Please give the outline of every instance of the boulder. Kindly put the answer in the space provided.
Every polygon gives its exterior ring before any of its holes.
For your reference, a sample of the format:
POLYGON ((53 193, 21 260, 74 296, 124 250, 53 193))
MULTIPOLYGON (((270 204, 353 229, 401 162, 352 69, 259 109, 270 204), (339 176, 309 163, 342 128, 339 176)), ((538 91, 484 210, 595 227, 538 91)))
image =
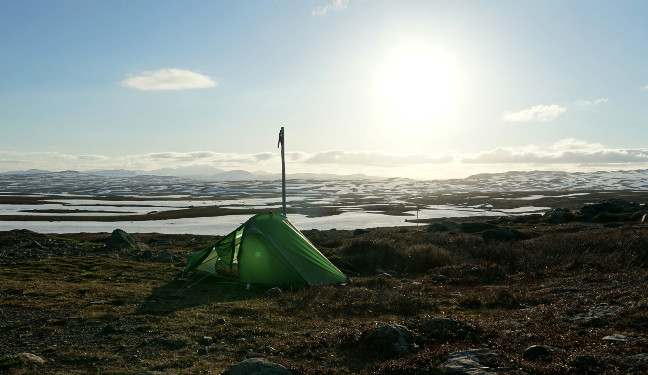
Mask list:
POLYGON ((146 245, 137 238, 120 229, 115 229, 110 236, 106 239, 106 247, 116 250, 120 250, 126 248, 131 248, 139 250, 144 250, 149 247, 146 245))
POLYGON ((621 334, 611 334, 613 335, 609 335, 602 338, 602 341, 612 343, 629 342, 634 340, 634 338, 633 337, 629 337, 621 334))
POLYGON ((20 357, 25 363, 33 365, 42 365, 46 362, 45 361, 44 359, 34 354, 26 352, 25 352, 17 354, 19 358, 20 357))
POLYGON ((634 212, 640 208, 638 204, 634 202, 630 202, 624 199, 607 199, 594 204, 590 204, 583 206, 580 210, 580 214, 588 218, 592 218, 603 212, 614 214, 634 212))
POLYGON ((497 370, 489 367, 484 363, 491 361, 498 356, 486 348, 485 348, 453 352, 447 355, 444 362, 440 366, 443 371, 448 374, 487 375, 495 374, 497 370))
POLYGON ((545 346, 539 345, 534 345, 529 347, 525 350, 523 354, 523 358, 528 361, 532 361, 548 357, 550 353, 549 349, 545 346))
POLYGON ((542 220, 547 223, 556 224, 565 223, 572 220, 575 216, 572 211, 566 208, 555 208, 548 211, 543 215, 542 220))
POLYGON ((251 359, 246 359, 232 366, 222 374, 225 375, 255 375, 253 374, 262 375, 290 375, 291 373, 284 366, 274 363, 263 358, 249 358, 251 359))
POLYGON ((605 320, 615 315, 622 307, 617 305, 601 305, 591 309, 587 312, 576 314, 572 317, 572 320, 584 326, 601 326, 605 324, 605 320))
POLYGON ((364 334, 361 340, 364 341, 370 351, 384 357, 391 357, 409 354, 412 346, 412 333, 407 327, 396 324, 391 325, 385 325, 378 328, 377 330, 368 332, 364 334))

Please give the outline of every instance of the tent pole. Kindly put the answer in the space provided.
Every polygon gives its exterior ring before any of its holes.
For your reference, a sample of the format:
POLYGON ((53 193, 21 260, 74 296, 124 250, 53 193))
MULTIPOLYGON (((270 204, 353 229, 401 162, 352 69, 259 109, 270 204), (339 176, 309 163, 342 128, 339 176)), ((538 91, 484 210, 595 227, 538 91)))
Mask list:
POLYGON ((279 143, 281 147, 282 172, 282 194, 283 212, 283 216, 287 218, 286 205, 286 186, 285 167, 285 163, 284 148, 285 144, 284 135, 284 127, 281 128, 279 135, 279 143))

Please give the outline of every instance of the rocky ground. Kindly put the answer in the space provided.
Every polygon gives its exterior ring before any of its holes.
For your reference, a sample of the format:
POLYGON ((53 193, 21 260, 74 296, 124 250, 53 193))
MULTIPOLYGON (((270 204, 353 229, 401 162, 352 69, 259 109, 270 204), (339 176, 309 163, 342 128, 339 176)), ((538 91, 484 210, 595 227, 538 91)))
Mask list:
POLYGON ((204 280, 200 282, 178 280, 187 255, 215 241, 214 237, 181 235, 129 234, 124 232, 47 235, 26 231, 0 231, 0 372, 11 374, 217 374, 225 372, 229 374, 444 374, 643 374, 648 372, 648 230, 646 205, 626 200, 606 200, 594 205, 550 210, 543 215, 446 221, 441 219, 417 228, 381 228, 350 231, 304 231, 305 235, 334 263, 353 279, 347 284, 281 290, 204 280))

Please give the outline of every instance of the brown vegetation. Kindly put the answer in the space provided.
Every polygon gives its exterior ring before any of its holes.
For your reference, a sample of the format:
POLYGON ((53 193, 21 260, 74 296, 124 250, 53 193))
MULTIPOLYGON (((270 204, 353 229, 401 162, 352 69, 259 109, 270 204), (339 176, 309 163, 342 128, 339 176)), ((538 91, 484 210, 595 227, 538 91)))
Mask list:
POLYGON ((281 364, 296 374, 443 374, 441 365, 450 352, 485 347, 497 355, 484 364, 507 373, 551 374, 647 373, 648 369, 648 297, 648 227, 637 223, 609 229, 599 224, 573 222, 559 225, 533 224, 506 224, 529 237, 518 241, 485 240, 477 233, 471 234, 456 230, 440 233, 427 233, 424 228, 383 228, 366 231, 305 231, 306 236, 333 262, 354 280, 347 284, 283 290, 281 296, 263 297, 266 288, 208 281, 194 284, 176 280, 186 256, 214 239, 200 236, 143 234, 137 236, 150 246, 150 253, 134 250, 109 250, 104 245, 107 234, 44 235, 26 231, 0 232, 0 333, 0 372, 15 374, 39 373, 46 374, 114 374, 154 372, 173 374, 220 373, 245 357, 264 357, 281 364), (379 326, 398 323, 412 331, 412 340, 406 354, 389 351, 375 336, 379 326), (23 364, 15 354, 30 351, 48 361, 41 366, 23 364), (549 355, 530 361, 522 355, 532 344, 547 347, 549 355), (167 249, 182 259, 174 263, 155 262, 157 256, 167 249), (626 342, 604 341, 603 337, 618 333, 630 339, 626 342), (448 318, 455 322, 447 326, 430 323, 436 318, 448 318))

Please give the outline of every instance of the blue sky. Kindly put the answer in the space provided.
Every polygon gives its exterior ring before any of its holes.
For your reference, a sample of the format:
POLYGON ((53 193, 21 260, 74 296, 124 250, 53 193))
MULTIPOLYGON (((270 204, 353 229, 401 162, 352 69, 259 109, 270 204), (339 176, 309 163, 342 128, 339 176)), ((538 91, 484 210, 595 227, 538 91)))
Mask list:
POLYGON ((276 172, 280 167, 276 140, 279 127, 286 127, 288 172, 356 173, 421 178, 463 177, 475 173, 514 170, 599 170, 648 168, 648 27, 645 22, 648 1, 380 1, 376 0, 240 1, 0 1, 0 171, 31 169, 145 169, 205 165, 223 169, 276 172))

